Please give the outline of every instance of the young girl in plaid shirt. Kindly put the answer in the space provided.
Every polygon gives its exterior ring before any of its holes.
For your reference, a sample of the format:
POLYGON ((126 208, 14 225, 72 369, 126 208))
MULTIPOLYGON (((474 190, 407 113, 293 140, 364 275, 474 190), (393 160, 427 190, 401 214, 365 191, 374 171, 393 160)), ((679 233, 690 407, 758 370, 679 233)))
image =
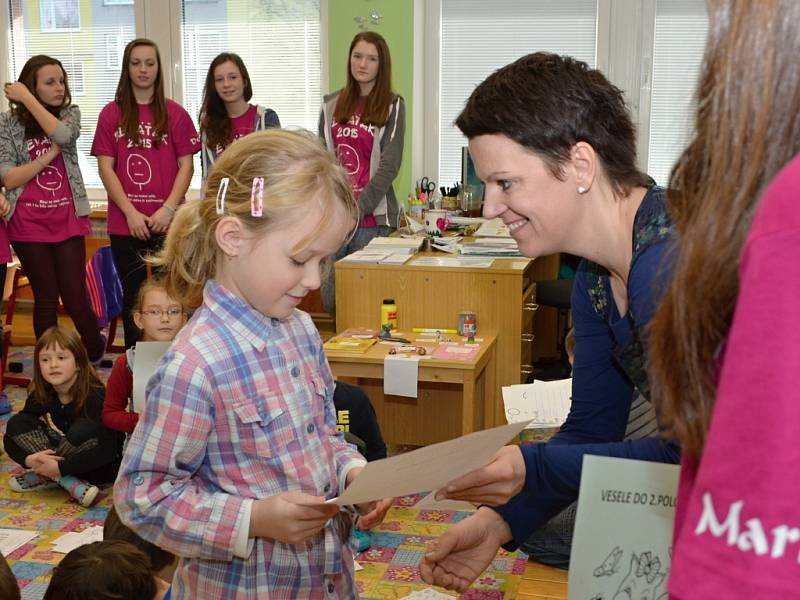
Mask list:
MULTIPOLYGON (((303 133, 271 130, 248 135, 223 153, 209 177, 207 200, 191 202, 179 209, 158 262, 164 267, 168 294, 198 308, 174 342, 148 386, 148 400, 128 446, 115 488, 115 505, 122 520, 144 538, 181 557, 173 581, 173 599, 354 598, 353 558, 347 544, 353 517, 323 502, 340 494, 363 467, 364 461, 336 430, 332 377, 317 330, 308 315, 295 309, 307 292, 319 287, 323 264, 344 242, 356 223, 356 211, 347 177, 318 142, 303 133)), ((380 521, 391 503, 385 500, 363 508, 360 526, 368 527, 380 521)))

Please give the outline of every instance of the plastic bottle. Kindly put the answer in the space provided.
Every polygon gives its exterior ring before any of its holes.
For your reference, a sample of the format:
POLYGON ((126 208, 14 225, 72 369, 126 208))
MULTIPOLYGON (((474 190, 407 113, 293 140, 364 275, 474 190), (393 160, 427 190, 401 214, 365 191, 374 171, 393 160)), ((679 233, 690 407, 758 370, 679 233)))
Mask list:
POLYGON ((394 299, 384 299, 381 308, 381 328, 386 324, 391 325, 391 329, 393 330, 397 329, 397 306, 394 299))

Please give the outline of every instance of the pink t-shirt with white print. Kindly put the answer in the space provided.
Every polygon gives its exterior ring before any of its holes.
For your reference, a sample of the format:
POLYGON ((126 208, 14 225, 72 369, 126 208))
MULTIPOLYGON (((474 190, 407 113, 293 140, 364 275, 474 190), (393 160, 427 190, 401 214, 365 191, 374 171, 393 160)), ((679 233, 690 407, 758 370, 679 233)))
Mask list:
MULTIPOLYGON (((256 105, 248 105, 248 109, 241 115, 230 119, 230 123, 232 139, 234 141, 255 131, 257 107, 256 105)), ((223 152, 225 148, 218 144, 216 151, 218 156, 223 152)))
MULTIPOLYGON (((88 216, 77 217, 63 156, 59 154, 33 178, 26 183, 17 201, 14 212, 7 226, 7 234, 10 241, 57 243, 75 236, 86 236, 92 231, 88 216)), ((31 161, 46 153, 52 145, 51 139, 45 136, 25 140, 31 161)))
POLYGON ((800 362, 800 201, 800 157, 788 164, 767 189, 755 214, 739 264, 739 292, 731 328, 725 343, 711 424, 700 463, 686 456, 682 460, 669 591, 671 599, 736 599, 780 600, 797 597, 800 578, 800 482, 797 475, 800 458, 800 393, 796 376, 800 362))
MULTIPOLYGON (((154 142, 155 132, 154 120, 150 105, 138 105, 140 144, 135 146, 121 130, 121 113, 119 105, 115 102, 108 103, 100 113, 91 152, 95 156, 109 156, 115 159, 115 172, 128 198, 137 210, 148 217, 162 206, 171 191, 178 172, 178 157, 196 154, 200 149, 200 138, 186 110, 174 101, 168 99, 166 103, 168 122, 168 130, 157 147, 154 142)), ((126 219, 119 207, 109 197, 108 208, 108 232, 115 235, 130 235, 126 219)))
MULTIPOLYGON (((365 98, 361 97, 355 107, 354 113, 346 124, 339 123, 334 120, 331 126, 332 139, 338 161, 350 177, 354 196, 357 202, 361 192, 369 182, 371 174, 370 168, 372 152, 377 128, 361 123, 361 116, 365 103, 365 98)), ((362 215, 361 227, 377 227, 377 222, 373 214, 362 215)))

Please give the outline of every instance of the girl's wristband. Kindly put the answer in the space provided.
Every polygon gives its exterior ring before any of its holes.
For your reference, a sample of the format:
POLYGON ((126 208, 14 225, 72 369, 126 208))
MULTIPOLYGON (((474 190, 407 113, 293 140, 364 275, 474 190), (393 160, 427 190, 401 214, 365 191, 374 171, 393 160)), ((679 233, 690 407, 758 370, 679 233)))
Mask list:
POLYGON ((162 206, 166 209, 174 216, 176 212, 176 209, 164 203, 162 206))

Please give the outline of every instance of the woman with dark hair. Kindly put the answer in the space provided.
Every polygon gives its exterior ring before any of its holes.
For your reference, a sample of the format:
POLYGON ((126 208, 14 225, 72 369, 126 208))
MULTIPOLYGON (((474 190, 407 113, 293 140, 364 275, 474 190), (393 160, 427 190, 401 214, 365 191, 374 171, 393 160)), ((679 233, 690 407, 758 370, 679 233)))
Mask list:
POLYGON ((252 132, 274 127, 281 127, 277 113, 273 110, 259 105, 248 104, 253 95, 252 84, 247 68, 239 55, 229 52, 222 52, 212 61, 207 74, 199 117, 202 149, 201 154, 202 177, 204 183, 213 164, 220 153, 235 140, 252 132))
MULTIPOLYGON (((93 362, 103 357, 105 345, 88 298, 85 280, 85 236, 91 232, 89 217, 91 211, 79 166, 77 140, 80 134, 80 110, 72 104, 67 75, 60 60, 44 55, 30 57, 23 67, 18 81, 5 84, 4 92, 12 108, 0 116, 0 176, 5 187, 8 205, 0 202, 0 210, 8 223, 7 233, 32 287, 34 298, 33 326, 37 338, 56 323, 59 298, 72 319, 93 362)), ((7 246, 0 237, 0 260, 4 265, 10 258, 7 246)))
POLYGON ((147 273, 143 258, 159 249, 179 204, 183 201, 193 173, 192 155, 200 150, 199 138, 189 115, 181 105, 165 97, 161 60, 156 43, 142 38, 128 42, 123 55, 122 68, 114 100, 106 105, 100 113, 91 152, 98 160, 99 172, 108 196, 108 229, 114 261, 122 283, 124 309, 123 318, 126 348, 135 344, 139 332, 132 318, 132 308, 147 273))
POLYGON ((800 4, 792 0, 773 0, 757 3, 711 0, 708 5, 709 30, 698 91, 698 109, 694 137, 673 171, 669 204, 680 237, 674 277, 654 320, 650 348, 654 395, 666 432, 683 446, 669 591, 671 599, 781 599, 797 596, 800 511, 794 474, 800 461, 796 439, 800 417, 796 375, 800 357, 797 335, 800 312, 800 75, 796 65, 800 47, 800 4))
POLYGON ((455 124, 466 134, 478 174, 486 184, 485 216, 506 222, 523 255, 534 257, 563 251, 584 258, 577 270, 571 301, 575 335, 572 404, 567 421, 548 443, 504 447, 490 464, 446 485, 439 495, 486 504, 441 537, 420 567, 426 581, 462 590, 492 561, 500 544, 512 549, 520 545, 541 562, 567 567, 575 509, 584 454, 594 454, 672 463, 679 462, 678 448, 659 439, 645 366, 646 331, 670 275, 668 252, 674 246, 673 230, 665 204, 665 192, 636 167, 635 133, 622 93, 598 71, 571 58, 536 52, 497 71, 475 89, 455 124))
MULTIPOLYGON (((384 38, 378 33, 366 31, 356 34, 350 45, 346 84, 344 88, 324 97, 319 123, 319 134, 350 176, 354 195, 361 215, 357 231, 347 244, 333 257, 333 261, 364 247, 375 237, 386 235, 398 226, 399 213, 398 204, 392 184, 400 169, 404 144, 405 120, 404 98, 392 92, 390 52, 384 38)), ((330 269, 321 289, 324 308, 330 315, 335 315, 335 301, 334 270, 330 269)))

